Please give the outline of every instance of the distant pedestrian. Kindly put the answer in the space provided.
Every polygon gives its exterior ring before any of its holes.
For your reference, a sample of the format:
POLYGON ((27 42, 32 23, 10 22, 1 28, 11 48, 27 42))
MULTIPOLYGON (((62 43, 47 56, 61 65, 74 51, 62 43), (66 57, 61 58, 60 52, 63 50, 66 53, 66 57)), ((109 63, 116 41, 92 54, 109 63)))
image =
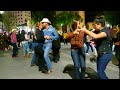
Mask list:
POLYGON ((18 44, 17 47, 20 47, 21 39, 20 29, 17 34, 17 40, 18 44))
POLYGON ((30 38, 28 38, 28 36, 26 32, 24 31, 26 30, 22 30, 21 33, 21 41, 23 49, 24 58, 28 57, 29 59, 30 57, 30 50, 28 42, 30 38))
POLYGON ((11 43, 13 47, 13 52, 12 57, 17 57, 18 53, 17 42, 17 37, 16 33, 17 29, 12 29, 12 33, 10 37, 11 37, 11 43))

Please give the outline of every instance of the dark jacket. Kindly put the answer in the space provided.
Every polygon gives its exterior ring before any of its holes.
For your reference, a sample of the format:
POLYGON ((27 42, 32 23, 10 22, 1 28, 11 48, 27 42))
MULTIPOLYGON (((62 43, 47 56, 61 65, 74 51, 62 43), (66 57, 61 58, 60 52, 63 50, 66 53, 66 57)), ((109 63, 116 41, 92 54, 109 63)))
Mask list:
POLYGON ((44 43, 45 40, 43 31, 41 29, 41 31, 38 29, 37 28, 35 36, 37 37, 37 41, 34 37, 33 40, 34 44, 36 42, 40 43, 44 43))

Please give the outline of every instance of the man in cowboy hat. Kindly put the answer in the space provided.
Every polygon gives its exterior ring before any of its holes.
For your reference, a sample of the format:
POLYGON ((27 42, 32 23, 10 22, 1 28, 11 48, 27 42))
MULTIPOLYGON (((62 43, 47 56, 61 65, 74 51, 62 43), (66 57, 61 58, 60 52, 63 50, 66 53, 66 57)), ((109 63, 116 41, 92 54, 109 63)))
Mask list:
POLYGON ((17 29, 12 29, 12 33, 10 37, 11 39, 11 43, 13 47, 13 52, 12 57, 16 57, 18 54, 18 49, 16 43, 17 45, 17 38, 16 33, 17 29))
POLYGON ((53 40, 58 38, 59 37, 57 31, 56 33, 55 27, 54 29, 51 25, 51 23, 48 18, 43 18, 41 22, 42 22, 43 26, 45 29, 43 29, 45 41, 43 46, 44 50, 44 57, 47 64, 48 71, 47 72, 48 74, 52 72, 52 66, 49 56, 49 54, 51 50, 52 46, 52 42, 53 40))

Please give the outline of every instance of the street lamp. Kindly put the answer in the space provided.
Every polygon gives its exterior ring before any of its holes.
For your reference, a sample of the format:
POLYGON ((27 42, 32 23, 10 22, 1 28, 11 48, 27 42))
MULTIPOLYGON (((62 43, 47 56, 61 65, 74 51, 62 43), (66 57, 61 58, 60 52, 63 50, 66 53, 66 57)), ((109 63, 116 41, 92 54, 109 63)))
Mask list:
MULTIPOLYGON (((2 26, 2 31, 3 29, 3 21, 2 19, 4 18, 1 19, 2 21, 1 20, 2 26)), ((5 11, 0 11, 1 16, 4 12, 5 11)))

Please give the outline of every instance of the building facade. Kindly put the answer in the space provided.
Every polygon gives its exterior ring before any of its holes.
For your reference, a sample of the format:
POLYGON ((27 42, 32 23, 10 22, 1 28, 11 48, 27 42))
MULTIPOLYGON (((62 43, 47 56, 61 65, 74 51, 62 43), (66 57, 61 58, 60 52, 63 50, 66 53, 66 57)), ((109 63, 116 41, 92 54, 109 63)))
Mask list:
POLYGON ((26 24, 28 20, 31 20, 31 11, 12 11, 12 12, 16 17, 16 25, 22 25, 26 24))

